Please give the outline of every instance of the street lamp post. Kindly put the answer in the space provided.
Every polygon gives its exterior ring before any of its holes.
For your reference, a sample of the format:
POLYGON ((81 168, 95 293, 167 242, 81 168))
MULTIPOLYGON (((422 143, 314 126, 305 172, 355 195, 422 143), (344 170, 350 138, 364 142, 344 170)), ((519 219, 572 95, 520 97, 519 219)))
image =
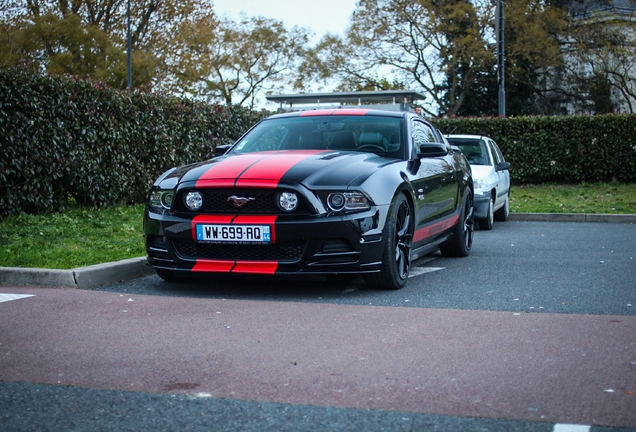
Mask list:
POLYGON ((130 4, 130 0, 127 0, 127 88, 130 89, 132 88, 132 53, 131 32, 131 27, 130 4))
POLYGON ((497 44, 497 60, 498 82, 499 87, 498 100, 498 114, 501 118, 506 116, 505 99, 505 93, 504 60, 504 7, 503 0, 497 0, 496 22, 497 44))

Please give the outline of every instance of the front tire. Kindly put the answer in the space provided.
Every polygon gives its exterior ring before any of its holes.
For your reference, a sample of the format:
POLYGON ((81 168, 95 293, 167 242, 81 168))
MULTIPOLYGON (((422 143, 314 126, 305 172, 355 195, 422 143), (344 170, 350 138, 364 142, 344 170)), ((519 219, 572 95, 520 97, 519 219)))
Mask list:
POLYGON ((510 194, 508 193, 505 200, 504 204, 500 209, 495 212, 494 217, 496 221, 508 221, 509 219, 509 210, 510 206, 509 199, 510 194))
POLYGON ((452 233, 450 238, 440 245, 440 250, 443 255, 449 257, 465 257, 469 255, 472 246, 474 231, 474 205, 472 193, 468 188, 460 214, 460 218, 452 233))
POLYGON ((491 197, 489 203, 488 202, 487 217, 478 221, 480 230, 492 230, 493 226, 494 218, 494 200, 491 195, 491 197))
POLYGON ((173 270, 159 268, 155 268, 155 270, 158 276, 162 279, 167 282, 178 282, 183 280, 183 277, 178 276, 176 272, 173 270))
POLYGON ((368 286, 379 289, 394 290, 402 288, 407 281, 411 265, 411 255, 414 227, 414 223, 411 207, 406 197, 401 193, 397 198, 393 206, 391 213, 384 230, 386 240, 383 254, 381 272, 364 275, 365 282, 368 286))

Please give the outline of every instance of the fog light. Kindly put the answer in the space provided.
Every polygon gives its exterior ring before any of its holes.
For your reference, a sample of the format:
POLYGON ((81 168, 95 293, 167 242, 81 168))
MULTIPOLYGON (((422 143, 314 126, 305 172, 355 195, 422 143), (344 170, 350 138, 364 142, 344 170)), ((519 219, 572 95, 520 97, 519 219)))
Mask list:
POLYGON ((293 211, 298 205, 298 198, 296 194, 292 192, 281 192, 278 196, 278 206, 283 210, 289 212, 293 211))
POLYGON ((190 191, 185 196, 185 204, 188 209, 192 211, 198 210, 202 206, 203 200, 202 194, 199 192, 194 191, 194 192, 190 191))

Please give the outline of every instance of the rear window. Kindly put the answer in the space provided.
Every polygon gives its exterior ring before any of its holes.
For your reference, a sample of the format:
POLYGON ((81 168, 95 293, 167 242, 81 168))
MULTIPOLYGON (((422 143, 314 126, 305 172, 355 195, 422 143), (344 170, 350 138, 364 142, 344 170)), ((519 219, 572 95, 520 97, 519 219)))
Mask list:
POLYGON ((479 165, 489 165, 489 157, 486 143, 480 139, 470 139, 452 138, 448 138, 448 141, 453 145, 457 146, 466 157, 470 164, 479 165))

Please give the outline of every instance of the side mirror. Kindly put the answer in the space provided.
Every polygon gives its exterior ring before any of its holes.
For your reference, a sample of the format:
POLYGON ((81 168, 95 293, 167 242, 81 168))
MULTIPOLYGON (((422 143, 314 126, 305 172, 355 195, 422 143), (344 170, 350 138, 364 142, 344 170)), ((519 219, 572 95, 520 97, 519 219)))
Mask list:
POLYGON ((446 145, 441 143, 426 143, 420 145, 420 150, 417 155, 420 158, 427 158, 442 157, 448 155, 448 151, 446 145))
POLYGON ((510 163, 508 162, 500 162, 495 168, 496 171, 500 171, 507 170, 510 168, 510 163))
POLYGON ((232 145, 230 144, 226 144, 224 145, 218 145, 215 147, 214 156, 216 157, 224 155, 229 149, 232 145))

